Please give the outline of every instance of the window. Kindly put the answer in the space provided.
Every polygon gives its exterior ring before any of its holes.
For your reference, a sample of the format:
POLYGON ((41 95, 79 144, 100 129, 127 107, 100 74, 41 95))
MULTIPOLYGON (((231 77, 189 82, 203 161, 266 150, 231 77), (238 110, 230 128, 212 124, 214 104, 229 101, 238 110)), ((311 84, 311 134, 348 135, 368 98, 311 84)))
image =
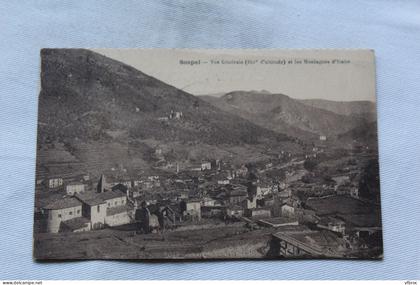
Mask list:
POLYGON ((100 205, 97 205, 97 211, 99 214, 100 210, 100 205))
POLYGON ((58 218, 61 218, 63 216, 60 214, 58 214, 58 218))
POLYGON ((118 203, 118 201, 115 201, 115 205, 119 204, 118 203))
POLYGON ((108 207, 112 206, 111 205, 108 201, 108 207))
POLYGON ((69 215, 72 215, 74 213, 71 211, 70 210, 69 215))
POLYGON ((77 210, 77 214, 80 214, 80 210, 77 210))

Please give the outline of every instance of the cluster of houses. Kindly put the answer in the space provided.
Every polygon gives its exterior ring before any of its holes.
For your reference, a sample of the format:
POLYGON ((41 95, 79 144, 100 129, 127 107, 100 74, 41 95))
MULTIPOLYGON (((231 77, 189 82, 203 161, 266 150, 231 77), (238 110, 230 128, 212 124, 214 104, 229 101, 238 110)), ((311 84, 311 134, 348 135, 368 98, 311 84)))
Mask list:
POLYGON ((71 232, 86 231, 103 228, 105 226, 115 226, 130 223, 132 213, 132 209, 128 204, 127 198, 126 194, 116 189, 110 189, 102 187, 100 181, 98 185, 97 191, 85 191, 85 185, 77 182, 73 182, 66 185, 66 196, 56 200, 42 207, 42 211, 45 217, 46 223, 46 231, 52 233, 71 231, 71 232))
POLYGON ((169 114, 167 116, 159 117, 158 120, 161 121, 178 120, 179 120, 183 117, 183 113, 179 111, 177 111, 171 110, 169 114))
POLYGON ((340 175, 332 177, 332 178, 336 183, 334 187, 334 192, 335 190, 336 195, 345 195, 350 196, 357 199, 359 198, 359 188, 357 184, 353 181, 357 181, 359 179, 350 179, 351 173, 348 173, 344 175, 340 175))
MULTIPOLYGON (((247 167, 241 166, 236 168, 226 165, 219 161, 202 161, 195 173, 195 177, 189 171, 178 173, 172 177, 164 177, 151 173, 144 174, 141 179, 131 179, 123 176, 106 179, 105 174, 101 176, 96 187, 89 187, 83 179, 66 183, 53 177, 48 181, 53 189, 58 188, 65 189, 65 195, 41 208, 46 221, 46 231, 53 233, 68 231, 85 231, 133 223, 135 210, 144 202, 148 205, 156 205, 163 206, 171 215, 168 222, 173 224, 185 221, 200 221, 202 217, 207 218, 238 219, 242 217, 256 218, 270 218, 272 214, 270 208, 274 203, 274 194, 278 194, 285 202, 291 195, 291 191, 274 183, 261 182, 257 180, 253 181, 251 185, 247 185, 247 167)), ((287 205, 281 205, 281 209, 286 209, 287 205)))
MULTIPOLYGON (((49 189, 63 188, 66 196, 41 207, 46 223, 46 231, 52 233, 86 231, 135 223, 135 212, 145 203, 149 209, 158 209, 149 212, 157 219, 156 215, 162 214, 165 224, 169 226, 181 226, 187 223, 200 222, 204 219, 219 219, 228 222, 242 220, 248 224, 269 227, 297 226, 303 221, 312 221, 320 231, 329 231, 343 236, 347 228, 345 222, 335 217, 318 217, 315 212, 304 208, 298 198, 292 194, 293 189, 307 189, 312 193, 316 192, 315 187, 321 187, 321 193, 330 191, 335 195, 346 195, 358 199, 358 189, 348 174, 332 176, 332 183, 324 185, 305 183, 300 180, 288 182, 292 180, 287 178, 283 181, 276 181, 265 176, 262 171, 257 171, 259 178, 244 165, 234 166, 219 160, 206 160, 196 163, 192 163, 181 171, 177 168, 175 173, 163 175, 158 172, 144 172, 136 180, 126 175, 115 177, 102 175, 96 185, 85 183, 90 179, 87 175, 76 181, 65 182, 62 178, 53 177, 46 181, 49 189)), ((258 169, 270 169, 276 166, 271 162, 267 162, 258 169)), ((156 151, 156 156, 162 156, 162 151, 159 147, 156 151)), ((286 172, 286 177, 293 175, 286 172)), ((176 113, 171 114, 176 119, 176 113)))

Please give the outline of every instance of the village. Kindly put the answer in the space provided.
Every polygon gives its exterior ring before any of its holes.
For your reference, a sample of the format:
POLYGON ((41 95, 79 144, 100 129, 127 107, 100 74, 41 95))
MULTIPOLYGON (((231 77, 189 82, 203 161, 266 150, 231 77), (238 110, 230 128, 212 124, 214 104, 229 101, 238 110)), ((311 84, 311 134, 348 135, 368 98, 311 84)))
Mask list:
MULTIPOLYGON (((374 199, 365 197, 359 192, 363 162, 375 154, 366 148, 356 151, 330 150, 325 146, 326 136, 320 136, 318 144, 311 147, 306 153, 298 155, 281 151, 269 160, 239 165, 234 165, 228 160, 210 159, 183 164, 165 161, 162 149, 157 147, 154 154, 159 160, 153 169, 129 176, 124 166, 113 168, 96 178, 87 173, 73 178, 53 177, 37 180, 37 191, 42 192, 44 199, 38 199, 35 209, 35 231, 47 240, 63 234, 86 232, 85 236, 95 232, 130 232, 130 237, 169 236, 174 232, 191 233, 191 229, 226 231, 236 229, 234 234, 247 235, 262 232, 269 245, 263 251, 262 256, 297 258, 306 256, 331 258, 374 256, 381 245, 381 235, 380 208, 374 199), (330 161, 339 161, 339 165, 330 165, 330 161)), ((235 245, 225 245, 234 251, 235 245)), ((42 244, 42 238, 35 243, 42 244)), ((231 257, 237 257, 234 252, 231 257)))

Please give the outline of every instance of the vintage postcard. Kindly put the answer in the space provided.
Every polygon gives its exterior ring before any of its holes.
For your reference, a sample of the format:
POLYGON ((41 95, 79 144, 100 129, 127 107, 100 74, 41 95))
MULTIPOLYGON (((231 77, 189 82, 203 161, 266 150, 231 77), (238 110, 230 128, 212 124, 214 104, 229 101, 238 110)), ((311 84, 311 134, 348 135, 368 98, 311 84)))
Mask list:
POLYGON ((41 87, 39 98, 34 227, 34 258, 41 260, 74 259, 266 259, 298 258, 381 259, 383 255, 378 156, 375 81, 375 59, 373 50, 203 50, 127 49, 42 49, 41 54, 41 87))

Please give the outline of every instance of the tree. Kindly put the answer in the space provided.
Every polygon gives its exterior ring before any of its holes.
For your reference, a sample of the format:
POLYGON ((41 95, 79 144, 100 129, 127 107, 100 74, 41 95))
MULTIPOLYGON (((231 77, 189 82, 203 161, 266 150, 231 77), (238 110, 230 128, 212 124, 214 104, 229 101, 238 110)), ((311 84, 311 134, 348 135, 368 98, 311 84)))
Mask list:
POLYGON ((305 159, 304 165, 303 165, 305 169, 312 172, 315 168, 317 165, 319 163, 312 159, 307 159, 306 161, 305 159))

